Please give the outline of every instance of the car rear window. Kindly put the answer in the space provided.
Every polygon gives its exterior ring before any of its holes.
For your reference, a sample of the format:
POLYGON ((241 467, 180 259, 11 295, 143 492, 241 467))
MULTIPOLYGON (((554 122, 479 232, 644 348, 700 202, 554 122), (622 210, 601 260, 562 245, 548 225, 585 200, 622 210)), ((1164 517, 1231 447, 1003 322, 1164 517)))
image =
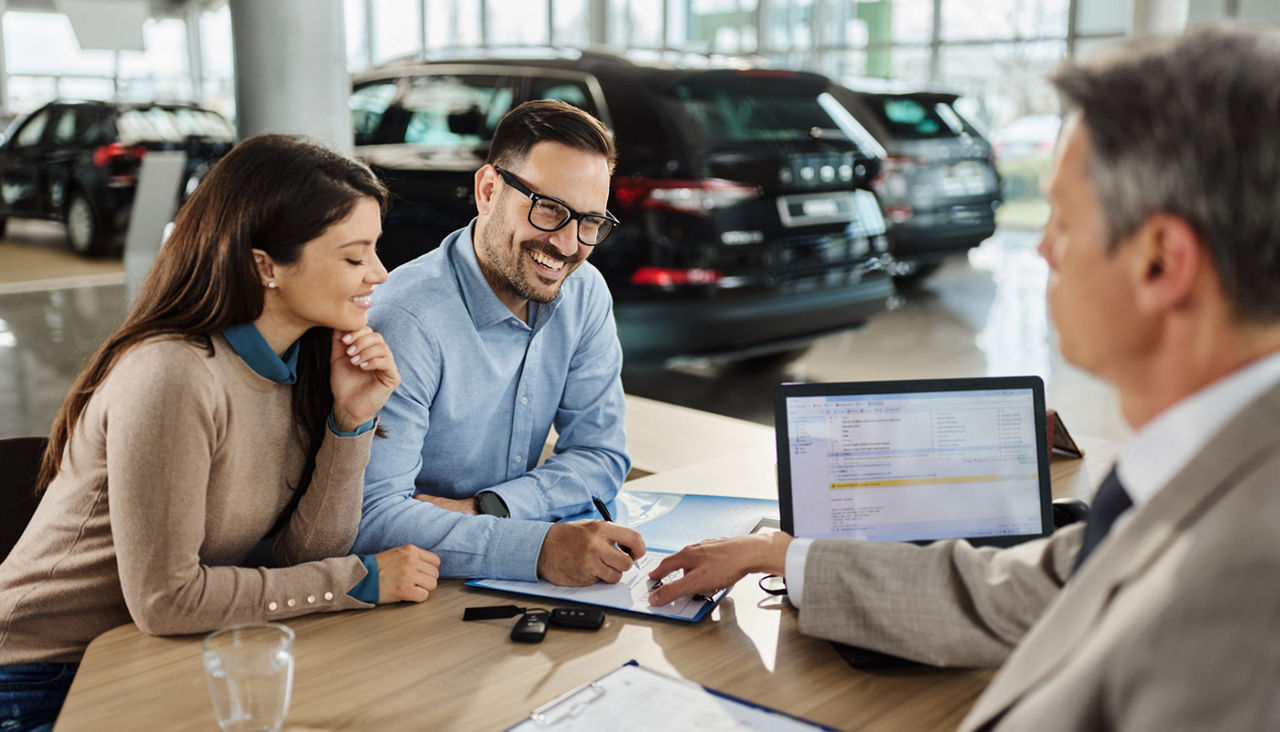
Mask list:
POLYGON ((200 138, 212 141, 229 142, 234 140, 235 131, 227 120, 214 111, 189 108, 144 107, 122 110, 117 119, 120 141, 125 144, 136 142, 181 142, 190 138, 200 138))
POLYGON ((944 102, 900 96, 866 97, 867 105, 885 127, 891 136, 899 138, 920 139, 955 137, 963 131, 963 124, 954 112, 944 102))
POLYGON ((498 123, 513 104, 514 95, 505 77, 440 75, 415 77, 401 102, 404 112, 408 115, 402 139, 393 141, 432 146, 474 145, 490 139, 498 123))
POLYGON ((679 109, 705 141, 712 144, 734 144, 775 141, 795 141, 826 137, 841 139, 849 138, 820 102, 821 87, 808 83, 804 76, 744 76, 707 75, 676 84, 670 91, 679 109))

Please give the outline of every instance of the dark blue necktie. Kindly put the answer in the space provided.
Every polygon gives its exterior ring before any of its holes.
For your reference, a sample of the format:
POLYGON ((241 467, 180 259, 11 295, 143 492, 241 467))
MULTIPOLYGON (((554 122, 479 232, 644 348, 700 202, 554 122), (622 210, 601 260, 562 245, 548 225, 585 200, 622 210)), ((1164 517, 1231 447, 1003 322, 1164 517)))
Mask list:
POLYGON ((1078 554, 1073 572, 1078 570, 1090 554, 1108 533, 1118 516, 1133 505, 1118 477, 1117 468, 1113 467, 1105 478, 1096 494, 1086 522, 1083 542, 1078 554))

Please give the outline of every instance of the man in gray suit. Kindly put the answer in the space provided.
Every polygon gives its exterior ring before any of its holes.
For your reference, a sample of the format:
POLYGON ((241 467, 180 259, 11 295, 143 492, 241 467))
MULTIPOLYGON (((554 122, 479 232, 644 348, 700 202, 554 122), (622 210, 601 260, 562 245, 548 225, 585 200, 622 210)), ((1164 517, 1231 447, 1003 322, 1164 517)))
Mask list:
POLYGON ((1054 80, 1068 110, 1048 191, 1053 213, 1039 249, 1050 268, 1048 299, 1065 358, 1116 385, 1134 437, 1096 496, 1089 521, 1010 549, 977 548, 951 540, 927 546, 847 540, 806 541, 779 534, 703 542, 664 560, 655 576, 683 568, 685 577, 654 592, 653 604, 730 585, 750 571, 786 575, 802 632, 942 666, 1002 666, 962 724, 962 729, 1149 730, 1280 729, 1280 290, 1280 32, 1218 27, 1129 48, 1118 56, 1060 72, 1054 80))

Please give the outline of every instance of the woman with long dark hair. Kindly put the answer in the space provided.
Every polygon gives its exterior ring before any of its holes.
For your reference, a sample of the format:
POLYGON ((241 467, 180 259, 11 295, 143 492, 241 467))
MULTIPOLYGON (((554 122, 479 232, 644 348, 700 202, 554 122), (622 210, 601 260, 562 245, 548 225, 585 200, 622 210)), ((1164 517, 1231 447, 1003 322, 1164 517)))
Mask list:
POLYGON ((375 415, 400 381, 392 353, 366 323, 370 294, 388 276, 374 252, 388 193, 367 167, 330 150, 285 136, 266 135, 246 140, 219 162, 182 208, 124 323, 91 357, 56 417, 38 483, 44 495, 25 533, 0 567, 0 724, 6 729, 48 729, 56 716, 86 646, 98 634, 129 621, 152 634, 198 633, 234 624, 425 598, 436 587, 438 557, 413 546, 367 556, 348 555, 359 524, 363 473, 375 431, 375 415), (251 566, 250 552, 269 544, 272 568, 251 566))

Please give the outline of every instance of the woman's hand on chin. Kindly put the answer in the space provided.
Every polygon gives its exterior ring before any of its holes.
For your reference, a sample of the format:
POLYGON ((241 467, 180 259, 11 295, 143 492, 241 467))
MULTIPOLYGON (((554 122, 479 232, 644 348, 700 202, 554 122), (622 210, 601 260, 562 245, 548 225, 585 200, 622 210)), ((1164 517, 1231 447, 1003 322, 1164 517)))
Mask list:
POLYGON ((401 380, 392 353, 381 336, 366 326, 350 333, 334 329, 330 361, 331 369, 331 387, 334 401, 333 410, 335 422, 340 431, 350 432, 374 418, 401 380))

